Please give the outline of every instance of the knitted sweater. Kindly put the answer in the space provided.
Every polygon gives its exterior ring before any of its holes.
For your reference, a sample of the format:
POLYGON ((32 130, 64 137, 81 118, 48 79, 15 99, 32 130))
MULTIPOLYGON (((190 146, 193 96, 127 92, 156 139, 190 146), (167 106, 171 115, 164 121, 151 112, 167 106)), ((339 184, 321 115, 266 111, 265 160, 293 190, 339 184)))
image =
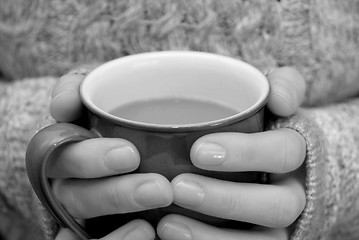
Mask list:
POLYGON ((10 81, 0 83, 0 218, 0 231, 7 232, 9 226, 20 229, 36 229, 27 233, 20 238, 31 237, 31 232, 39 238, 41 231, 46 239, 52 239, 57 227, 52 218, 39 205, 31 190, 25 171, 24 158, 27 143, 37 129, 52 122, 48 114, 51 89, 58 76, 80 65, 105 61, 133 53, 163 50, 189 50, 206 51, 242 59, 264 71, 279 66, 294 66, 303 74, 308 86, 303 107, 292 117, 276 120, 270 124, 269 128, 289 127, 301 133, 307 141, 306 172, 306 188, 307 204, 303 212, 296 222, 292 239, 359 239, 359 128, 359 45, 359 0, 336 1, 332 0, 248 0, 130 0, 112 1, 52 0, 12 1, 0 0, 0 70, 10 81))

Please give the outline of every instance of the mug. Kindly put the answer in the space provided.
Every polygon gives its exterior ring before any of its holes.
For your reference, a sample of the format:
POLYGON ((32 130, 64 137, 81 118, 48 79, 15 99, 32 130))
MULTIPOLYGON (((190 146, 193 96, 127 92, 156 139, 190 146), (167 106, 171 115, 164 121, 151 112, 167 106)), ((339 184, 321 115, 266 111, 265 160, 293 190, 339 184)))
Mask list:
POLYGON ((81 99, 88 112, 89 130, 69 123, 61 123, 49 126, 37 132, 28 145, 26 156, 26 165, 29 179, 39 199, 61 226, 70 228, 82 239, 97 237, 133 219, 145 219, 155 226, 165 214, 174 213, 185 215, 216 226, 239 226, 237 222, 204 215, 177 206, 173 204, 168 207, 133 213, 106 216, 90 220, 95 225, 107 218, 106 222, 113 224, 88 228, 87 230, 77 223, 55 199, 46 172, 49 157, 53 151, 64 144, 97 137, 123 138, 133 143, 139 151, 141 160, 140 167, 134 172, 145 173, 151 172, 161 174, 170 180, 182 173, 192 173, 229 181, 264 183, 265 174, 258 172, 218 172, 199 169, 192 165, 190 159, 190 150, 193 143, 203 135, 218 132, 234 132, 251 133, 263 130, 264 107, 268 98, 270 87, 266 77, 256 68, 240 60, 210 53, 187 51, 165 51, 138 54, 124 57, 107 62, 94 70, 81 82, 80 91, 81 99), (89 229, 102 229, 104 233, 92 233, 89 229), (133 113, 134 108, 137 112, 133 113))

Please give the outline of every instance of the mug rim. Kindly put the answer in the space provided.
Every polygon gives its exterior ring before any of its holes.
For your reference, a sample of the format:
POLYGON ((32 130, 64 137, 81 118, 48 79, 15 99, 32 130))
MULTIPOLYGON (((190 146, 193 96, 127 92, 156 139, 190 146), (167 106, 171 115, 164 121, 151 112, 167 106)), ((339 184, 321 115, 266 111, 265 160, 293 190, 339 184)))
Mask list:
POLYGON ((269 81, 261 71, 255 67, 241 60, 226 56, 212 53, 195 51, 158 51, 154 52, 149 52, 141 53, 125 56, 111 60, 100 65, 87 75, 82 81, 80 85, 80 97, 82 102, 88 110, 98 117, 106 119, 118 125, 125 126, 131 128, 150 131, 169 132, 186 132, 210 129, 229 125, 236 122, 239 122, 255 114, 263 108, 267 102, 269 97, 270 87, 269 81), (112 115, 96 106, 88 97, 84 92, 85 84, 97 71, 119 64, 119 62, 130 60, 134 58, 147 56, 148 57, 165 57, 172 56, 170 57, 181 56, 194 56, 194 55, 213 58, 218 58, 222 61, 236 62, 237 64, 241 64, 259 73, 263 78, 263 82, 264 94, 250 107, 242 111, 227 117, 205 122, 188 124, 161 124, 149 123, 131 120, 112 115))

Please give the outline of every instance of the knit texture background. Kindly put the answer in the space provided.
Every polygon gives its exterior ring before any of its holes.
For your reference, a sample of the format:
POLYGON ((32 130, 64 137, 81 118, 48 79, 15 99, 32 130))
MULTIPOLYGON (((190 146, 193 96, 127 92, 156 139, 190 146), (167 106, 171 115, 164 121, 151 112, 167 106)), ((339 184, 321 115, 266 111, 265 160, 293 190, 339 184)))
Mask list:
MULTIPOLYGON (((144 0, 99 1, 90 0, 0 0, 0 71, 9 79, 24 79, 13 83, 0 83, 0 210, 12 219, 26 219, 36 226, 41 218, 43 231, 48 238, 52 237, 57 228, 43 209, 38 212, 38 203, 31 193, 24 166, 24 157, 27 143, 36 129, 49 123, 48 115, 50 91, 57 77, 79 66, 101 62, 134 53, 162 50, 191 50, 211 52, 242 59, 264 71, 279 66, 294 66, 303 74, 308 86, 305 101, 306 106, 322 106, 318 108, 302 109, 293 117, 275 122, 272 127, 290 127, 301 133, 307 139, 307 206, 300 218, 293 239, 350 239, 354 236, 359 238, 358 227, 359 191, 358 187, 359 171, 359 153, 356 147, 359 143, 358 120, 352 116, 359 116, 358 99, 324 107, 323 105, 355 96, 359 94, 359 1, 311 0, 144 0)), ((1 220, 0 231, 10 225, 1 220)), ((26 223, 19 221, 19 227, 26 223)))
MULTIPOLYGON (((0 190, 1 194, 0 199, 0 232, 8 234, 9 240, 31 239, 35 239, 36 233, 39 238, 40 229, 44 227, 40 225, 42 221, 49 221, 49 219, 39 211, 39 203, 33 192, 28 179, 26 171, 24 158, 28 142, 32 136, 41 126, 47 125, 52 121, 49 117, 49 106, 52 87, 55 82, 55 78, 51 77, 45 77, 41 79, 26 79, 12 83, 0 83, 0 179, 0 190), (34 229, 25 227, 30 225, 38 227, 34 229)), ((49 224, 46 226, 54 226, 49 224)))
POLYGON ((253 0, 249 1, 241 0, 158 0, 154 1, 146 0, 97 1, 91 0, 11 0, 0 0, 0 50, 2 57, 0 68, 7 77, 14 78, 49 75, 60 75, 80 64, 105 61, 125 55, 156 50, 190 50, 207 51, 243 59, 264 71, 277 66, 295 66, 305 77, 311 90, 307 93, 306 105, 315 105, 325 102, 338 100, 356 93, 359 82, 354 80, 359 76, 358 44, 359 40, 359 5, 357 0, 338 1, 334 0, 253 0), (329 84, 327 78, 332 80, 329 84))

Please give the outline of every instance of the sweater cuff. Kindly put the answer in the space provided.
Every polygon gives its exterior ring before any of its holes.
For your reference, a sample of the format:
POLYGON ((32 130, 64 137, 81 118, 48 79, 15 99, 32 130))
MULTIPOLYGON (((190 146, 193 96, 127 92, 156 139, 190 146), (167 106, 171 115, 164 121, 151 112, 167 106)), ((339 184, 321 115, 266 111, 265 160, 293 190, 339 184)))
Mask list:
POLYGON ((282 119, 272 124, 271 128, 291 128, 301 133, 306 140, 307 145, 306 166, 306 188, 307 204, 303 213, 298 219, 295 231, 292 236, 292 239, 359 239, 359 231, 358 227, 359 215, 359 137, 359 98, 340 103, 325 106, 317 108, 300 109, 296 115, 286 119, 282 119))
MULTIPOLYGON (((1 211, 9 216, 19 216, 17 220, 21 221, 27 226, 31 228, 39 228, 40 215, 42 216, 38 210, 37 199, 33 197, 33 192, 26 173, 25 156, 27 145, 31 137, 40 126, 39 125, 49 124, 53 121, 49 115, 49 107, 51 92, 56 79, 52 77, 45 77, 36 79, 25 79, 6 84, 2 84, 0 90, 0 116, 0 197, 1 195, 0 207, 1 211), (46 116, 46 120, 42 116, 46 116), (39 121, 42 117, 43 121, 39 121)), ((37 237, 42 240, 42 235, 37 237)))
POLYGON ((304 109, 300 109, 297 114, 289 118, 280 119, 270 125, 269 129, 286 128, 290 128, 300 133, 306 139, 306 158, 305 162, 306 170, 306 177, 305 182, 307 203, 305 208, 301 215, 296 222, 295 230, 292 234, 291 239, 321 239, 320 236, 328 231, 333 225, 336 219, 338 202, 339 200, 336 194, 339 192, 338 175, 337 169, 334 162, 326 160, 326 153, 323 144, 325 141, 323 132, 316 122, 312 120, 309 113, 312 110, 304 109))

